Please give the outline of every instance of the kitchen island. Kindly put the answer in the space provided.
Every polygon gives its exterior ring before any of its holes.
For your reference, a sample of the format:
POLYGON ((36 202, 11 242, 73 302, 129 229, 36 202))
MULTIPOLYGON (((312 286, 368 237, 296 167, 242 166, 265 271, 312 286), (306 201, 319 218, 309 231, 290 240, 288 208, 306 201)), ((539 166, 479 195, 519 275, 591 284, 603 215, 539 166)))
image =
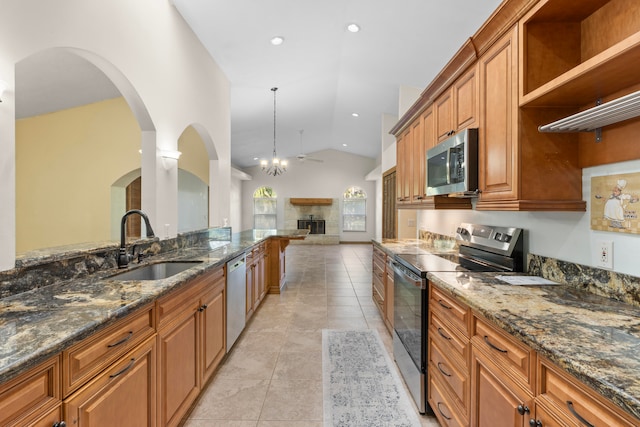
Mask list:
MULTIPOLYGON (((179 273, 160 280, 119 280, 113 277, 124 270, 112 268, 114 259, 104 263, 106 268, 92 274, 58 282, 8 296, 0 300, 0 388, 35 367, 55 361, 47 372, 59 372, 58 355, 67 349, 107 329, 132 315, 141 325, 140 329, 145 331, 142 338, 153 335, 156 324, 153 307, 156 301, 170 294, 175 295, 184 287, 221 270, 227 261, 264 242, 276 241, 279 253, 283 253, 289 239, 304 239, 308 230, 248 230, 233 234, 228 242, 200 240, 192 244, 184 244, 185 239, 167 243, 161 250, 157 240, 150 242, 151 249, 140 265, 132 264, 130 269, 161 262, 190 261, 193 266, 179 273), (151 313, 140 317, 139 313, 151 313)), ((60 381, 53 376, 45 376, 50 383, 43 389, 58 389, 60 381)), ((274 286, 279 290, 284 279, 284 271, 277 270, 279 282, 274 286)), ((52 256, 56 263, 64 262, 64 253, 52 256)), ((0 407, 11 402, 2 398, 0 402, 0 407)), ((73 263, 67 263, 69 269, 78 269, 73 263)), ((37 384, 33 390, 41 391, 44 387, 37 384)), ((60 392, 56 391, 56 397, 60 399, 60 392)), ((202 289, 208 289, 205 282, 202 289)))

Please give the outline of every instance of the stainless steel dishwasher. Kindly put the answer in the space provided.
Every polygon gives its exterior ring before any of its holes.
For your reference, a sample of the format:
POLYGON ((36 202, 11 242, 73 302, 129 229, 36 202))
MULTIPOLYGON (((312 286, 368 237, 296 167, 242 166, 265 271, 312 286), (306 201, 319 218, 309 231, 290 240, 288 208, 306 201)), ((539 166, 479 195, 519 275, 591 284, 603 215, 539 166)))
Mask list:
POLYGON ((226 314, 226 329, 227 333, 226 350, 228 353, 245 326, 246 302, 246 273, 245 254, 240 255, 226 264, 227 271, 226 314))

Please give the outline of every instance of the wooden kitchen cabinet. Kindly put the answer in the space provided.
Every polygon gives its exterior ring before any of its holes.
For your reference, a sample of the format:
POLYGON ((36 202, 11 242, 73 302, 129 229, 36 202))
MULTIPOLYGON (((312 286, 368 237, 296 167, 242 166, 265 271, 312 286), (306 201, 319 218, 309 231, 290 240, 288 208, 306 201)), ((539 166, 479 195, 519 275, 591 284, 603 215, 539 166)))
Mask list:
POLYGON ((63 396, 67 396, 98 374, 132 348, 155 333, 156 320, 153 304, 141 309, 101 331, 63 351, 62 356, 62 378, 63 396))
POLYGON ((209 377, 224 355, 225 324, 224 309, 224 289, 221 285, 225 267, 221 266, 194 279, 174 292, 159 299, 156 304, 158 316, 158 423, 162 426, 177 426, 198 395, 205 379, 209 377))
POLYGON ((469 366, 470 350, 469 331, 471 323, 471 310, 466 305, 436 286, 430 283, 429 287, 428 340, 428 363, 429 387, 428 402, 442 425, 456 425, 465 426, 469 425, 470 401, 470 381, 469 366))
POLYGON ((461 76, 452 84, 450 88, 443 93, 435 100, 433 104, 436 128, 435 127, 436 138, 436 142, 440 142, 448 138, 461 130, 468 128, 477 126, 478 112, 478 88, 477 63, 471 69, 461 76))
POLYGON ((106 426, 145 426, 152 427, 156 425, 156 342, 155 337, 150 337, 145 341, 110 366, 104 371, 74 393, 64 401, 64 412, 67 425, 77 427, 106 426))
POLYGON ((388 255, 386 261, 386 272, 385 295, 384 320, 388 330, 391 335, 393 333, 394 323, 394 296, 395 298, 394 289, 394 272, 393 268, 389 265, 390 260, 388 255))
POLYGON ((492 358, 472 345, 471 394, 471 410, 470 425, 478 427, 527 427, 531 418, 531 408, 534 402, 532 392, 521 387, 510 379, 492 358))
POLYGON ((246 268, 246 292, 245 315, 245 320, 248 321, 252 316, 254 312, 255 306, 255 299, 256 275, 254 257, 254 253, 252 249, 246 252, 245 264, 246 268))
POLYGON ((268 276, 267 251, 267 246, 264 242, 251 249, 246 254, 246 320, 250 319, 266 295, 267 291, 267 287, 266 280, 268 276))
POLYGON ((393 319, 394 311, 393 307, 394 299, 394 274, 393 270, 388 263, 390 257, 382 250, 378 247, 373 245, 372 270, 372 298, 378 309, 381 317, 391 335, 393 328, 393 319))
POLYGON ((396 142, 396 169, 397 173, 396 182, 397 187, 396 194, 397 205, 400 207, 410 204, 412 200, 411 195, 413 175, 413 143, 412 141, 411 126, 407 130, 397 137, 396 142))
POLYGON ((638 424, 633 419, 589 388, 567 374, 545 358, 539 356, 537 369, 538 375, 538 395, 536 399, 536 406, 535 421, 540 421, 542 426, 564 425, 577 426, 589 425, 600 426, 611 426, 630 427, 638 424))
POLYGON ((62 390, 60 382, 61 373, 61 365, 60 356, 57 355, 22 374, 0 387, 0 426, 19 427, 28 425, 52 427, 55 422, 63 421, 61 409, 62 397, 62 390))

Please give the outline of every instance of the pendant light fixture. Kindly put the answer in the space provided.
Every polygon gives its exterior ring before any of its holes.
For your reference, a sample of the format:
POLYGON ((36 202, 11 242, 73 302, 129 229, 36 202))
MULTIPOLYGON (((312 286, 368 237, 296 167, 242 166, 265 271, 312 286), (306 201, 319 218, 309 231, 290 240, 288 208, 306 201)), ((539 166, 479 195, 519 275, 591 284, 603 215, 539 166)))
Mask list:
POLYGON ((267 160, 261 160, 261 166, 263 171, 268 175, 275 176, 283 174, 286 170, 288 163, 286 160, 282 160, 278 159, 276 152, 276 91, 278 90, 277 86, 270 89, 273 93, 274 100, 273 103, 274 107, 273 114, 274 119, 273 140, 273 156, 270 164, 267 160))

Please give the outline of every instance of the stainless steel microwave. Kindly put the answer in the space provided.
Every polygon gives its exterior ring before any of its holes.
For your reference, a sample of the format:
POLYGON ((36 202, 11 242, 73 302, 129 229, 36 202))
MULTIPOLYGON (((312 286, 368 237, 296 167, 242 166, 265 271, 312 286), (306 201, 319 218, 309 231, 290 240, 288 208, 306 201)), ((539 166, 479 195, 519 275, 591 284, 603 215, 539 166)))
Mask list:
POLYGON ((460 132, 441 142, 426 152, 426 196, 445 195, 471 197, 478 194, 478 129, 472 128, 460 132))

